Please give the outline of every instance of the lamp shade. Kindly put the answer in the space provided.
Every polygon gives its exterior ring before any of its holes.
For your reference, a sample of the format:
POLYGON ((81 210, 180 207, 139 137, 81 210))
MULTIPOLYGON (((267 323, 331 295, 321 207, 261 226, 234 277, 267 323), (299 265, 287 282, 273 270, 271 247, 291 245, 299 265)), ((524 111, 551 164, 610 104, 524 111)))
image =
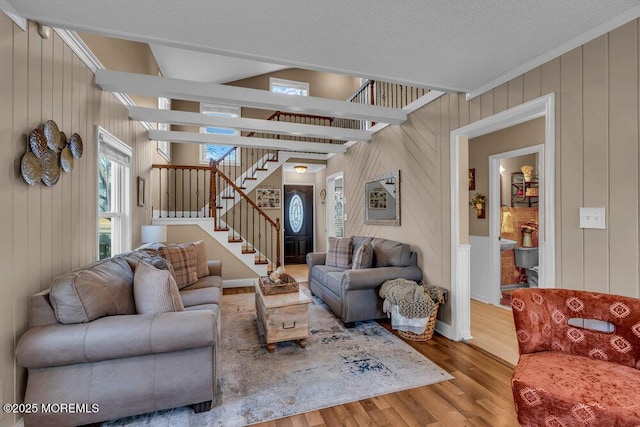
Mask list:
POLYGON ((166 225, 143 225, 141 231, 141 242, 146 243, 163 242, 167 241, 167 229, 166 225))

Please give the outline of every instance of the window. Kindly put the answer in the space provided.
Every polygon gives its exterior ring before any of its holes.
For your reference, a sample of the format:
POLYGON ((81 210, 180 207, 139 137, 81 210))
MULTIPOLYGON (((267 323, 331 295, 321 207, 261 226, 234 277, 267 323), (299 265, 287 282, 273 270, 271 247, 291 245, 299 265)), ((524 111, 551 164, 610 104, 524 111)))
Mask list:
POLYGON ((291 228, 294 233, 299 233, 302 228, 304 216, 304 207, 301 198, 299 194, 294 194, 290 202, 289 209, 289 220, 291 228))
POLYGON ((98 245, 99 260, 131 249, 130 187, 131 148, 98 125, 96 132, 96 139, 98 143, 98 245))
POLYGON ((270 91, 276 93, 281 93, 293 95, 308 96, 309 92, 309 84, 305 82, 301 82, 281 79, 274 78, 270 78, 270 91))
MULTIPOLYGON (((171 161, 170 150, 171 146, 169 141, 157 141, 157 150, 159 154, 169 162, 171 161)), ((171 110, 171 104, 169 98, 159 97, 158 100, 158 109, 167 110, 171 110)), ((166 131, 170 130, 170 125, 167 123, 157 123, 157 129, 162 131, 166 131)))
MULTIPOLYGON (((208 165, 210 160, 217 160, 234 146, 229 145, 207 144, 200 144, 200 163, 208 165)), ((201 113, 212 116, 225 117, 240 117, 240 107, 224 106, 208 104, 201 104, 201 113)), ((200 129, 201 133, 224 135, 238 135, 240 131, 230 128, 208 126, 200 129)), ((237 150, 226 158, 224 163, 240 164, 239 150, 237 150)))

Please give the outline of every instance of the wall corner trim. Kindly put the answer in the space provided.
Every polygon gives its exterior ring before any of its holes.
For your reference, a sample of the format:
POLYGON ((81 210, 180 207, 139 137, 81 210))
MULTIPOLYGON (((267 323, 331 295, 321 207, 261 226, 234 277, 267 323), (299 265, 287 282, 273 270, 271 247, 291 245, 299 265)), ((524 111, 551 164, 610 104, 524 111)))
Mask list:
MULTIPOLYGON (((102 70, 106 68, 104 66, 99 60, 78 34, 74 31, 57 28, 53 29, 69 47, 91 71, 95 74, 97 70, 102 70)), ((114 92, 113 94, 124 106, 128 108, 136 105, 130 97, 125 93, 118 93, 114 92)), ((140 121, 141 125, 148 131, 154 129, 149 122, 144 121, 140 121)), ((0 7, 1 5, 4 0, 0 0, 0 7)))

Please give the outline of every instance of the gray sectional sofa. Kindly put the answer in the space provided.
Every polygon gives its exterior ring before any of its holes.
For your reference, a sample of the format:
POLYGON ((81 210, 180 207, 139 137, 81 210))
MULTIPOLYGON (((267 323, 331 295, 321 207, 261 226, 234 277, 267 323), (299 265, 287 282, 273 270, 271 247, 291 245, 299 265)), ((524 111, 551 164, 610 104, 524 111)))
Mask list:
POLYGON ((184 311, 149 314, 136 314, 132 286, 137 263, 149 253, 133 252, 102 260, 55 279, 51 287, 56 293, 52 299, 51 289, 31 296, 29 311, 29 328, 17 344, 16 355, 18 365, 29 368, 25 403, 36 404, 71 403, 79 405, 74 412, 45 413, 41 411, 24 415, 25 426, 65 426, 86 424, 191 404, 197 412, 210 409, 216 390, 216 354, 220 331, 220 306, 222 294, 221 262, 207 261, 209 275, 199 278, 197 282, 180 290, 184 311), (64 311, 66 324, 58 320, 64 311), (81 322, 70 323, 75 318, 81 322))
POLYGON ((373 260, 371 268, 356 269, 326 265, 327 256, 326 252, 307 253, 308 279, 310 291, 324 301, 336 315, 340 317, 347 327, 351 327, 355 322, 382 318, 387 317, 382 308, 383 301, 378 294, 379 289, 383 282, 390 279, 403 278, 416 281, 422 281, 422 271, 417 265, 417 254, 411 251, 409 245, 391 240, 359 236, 352 237, 353 247, 352 256, 357 252, 360 246, 370 243, 373 248, 373 260))

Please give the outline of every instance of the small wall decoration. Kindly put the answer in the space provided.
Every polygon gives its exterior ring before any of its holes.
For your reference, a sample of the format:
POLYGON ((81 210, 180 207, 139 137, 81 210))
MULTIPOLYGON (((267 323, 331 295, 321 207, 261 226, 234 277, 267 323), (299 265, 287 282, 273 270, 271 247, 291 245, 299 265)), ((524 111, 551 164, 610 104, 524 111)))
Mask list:
POLYGON ((369 191, 368 198, 369 209, 387 209, 387 191, 382 188, 377 188, 372 191, 369 191))
POLYGON ((475 193, 474 197, 469 201, 470 206, 476 210, 477 218, 483 219, 486 217, 485 212, 485 208, 487 201, 486 196, 482 193, 475 193))
POLYGON ((145 179, 139 176, 137 178, 137 206, 142 207, 144 207, 145 203, 145 179))
POLYGON ((470 168, 469 170, 469 174, 468 181, 469 191, 471 191, 475 190, 475 168, 470 168))
POLYGON ((281 189, 261 188, 256 190, 256 203, 260 208, 267 209, 277 209, 281 208, 281 189))
POLYGON ((21 174, 24 180, 31 186, 41 182, 48 186, 54 186, 58 181, 62 171, 70 174, 74 166, 74 161, 82 156, 83 151, 82 140, 79 134, 73 133, 69 142, 65 133, 60 131, 58 126, 52 119, 31 131, 27 138, 27 151, 22 158, 21 165, 21 174))

